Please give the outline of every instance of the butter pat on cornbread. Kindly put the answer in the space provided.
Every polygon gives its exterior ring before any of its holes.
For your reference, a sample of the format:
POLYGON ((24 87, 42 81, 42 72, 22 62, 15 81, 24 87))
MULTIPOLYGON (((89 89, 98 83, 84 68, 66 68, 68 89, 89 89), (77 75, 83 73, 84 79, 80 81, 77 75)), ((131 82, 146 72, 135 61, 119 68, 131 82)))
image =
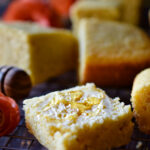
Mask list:
POLYGON ((39 142, 50 150, 87 150, 85 149, 94 150, 107 150, 111 148, 121 146, 126 144, 130 141, 131 133, 132 135, 133 123, 131 122, 132 116, 131 107, 125 105, 119 101, 119 98, 112 99, 106 95, 104 91, 98 88, 92 83, 84 86, 79 86, 66 90, 53 92, 45 96, 37 97, 30 99, 24 101, 24 107, 25 113, 26 125, 29 130, 39 141, 39 142))
POLYGON ((53 29, 49 28, 45 28, 33 23, 17 22, 9 24, 0 23, 0 54, 1 58, 0 61, 0 65, 13 65, 21 68, 28 72, 31 77, 32 83, 35 84, 42 82, 52 77, 59 75, 64 72, 69 70, 75 68, 76 64, 77 54, 77 41, 73 35, 69 31, 65 30, 53 29))
POLYGON ((136 119, 139 126, 140 130, 148 134, 150 134, 150 68, 148 68, 137 75, 134 81, 133 87, 132 89, 131 100, 134 110, 134 115, 136 119))
POLYGON ((136 74, 145 68, 150 67, 150 38, 140 29, 132 25, 127 24, 113 21, 101 21, 97 19, 86 19, 81 21, 78 34, 79 43, 80 47, 79 72, 79 79, 80 83, 93 82, 101 86, 127 86, 131 85, 136 74))

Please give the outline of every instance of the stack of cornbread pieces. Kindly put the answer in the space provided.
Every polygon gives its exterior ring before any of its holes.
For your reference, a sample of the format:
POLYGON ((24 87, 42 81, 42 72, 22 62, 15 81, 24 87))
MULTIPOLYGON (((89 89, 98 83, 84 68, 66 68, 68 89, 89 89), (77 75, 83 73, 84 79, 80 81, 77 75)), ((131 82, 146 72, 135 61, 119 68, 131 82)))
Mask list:
MULTIPOLYGON (((42 27, 33 23, 22 23, 20 22, 8 24, 0 23, 0 65, 14 65, 22 68, 28 72, 34 85, 40 83, 65 72, 71 69, 78 68, 78 74, 79 84, 94 82, 85 85, 79 86, 66 90, 53 92, 47 95, 30 99, 24 101, 24 105, 26 124, 29 130, 39 141, 42 144, 50 150, 106 150, 124 145, 129 143, 133 129, 131 105, 126 105, 117 98, 111 99, 102 89, 96 88, 95 84, 106 87, 127 86, 131 86, 137 73, 150 66, 150 39, 148 35, 138 27, 140 16, 140 8, 142 4, 142 0, 111 0, 78 0, 72 7, 70 11, 73 26, 73 30, 69 31, 61 29, 52 29, 42 27)), ((139 124, 140 129, 146 133, 150 133, 150 119, 147 119, 150 113, 149 94, 150 84, 149 84, 150 75, 150 71, 141 74, 143 75, 138 75, 134 82, 131 101, 133 102, 135 116, 139 124), (144 109, 148 110, 145 113, 144 109), (145 87, 147 87, 145 92, 145 87)))

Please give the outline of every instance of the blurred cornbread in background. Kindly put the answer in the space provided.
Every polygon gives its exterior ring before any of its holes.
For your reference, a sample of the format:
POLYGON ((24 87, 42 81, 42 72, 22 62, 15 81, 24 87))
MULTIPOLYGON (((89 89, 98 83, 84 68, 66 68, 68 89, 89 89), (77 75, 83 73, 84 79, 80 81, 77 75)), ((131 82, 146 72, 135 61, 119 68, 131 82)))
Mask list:
POLYGON ((101 0, 102 1, 94 0, 96 1, 89 0, 85 0, 83 1, 76 1, 78 2, 74 4, 71 9, 71 17, 73 25, 74 32, 76 32, 78 29, 79 21, 80 23, 81 19, 88 18, 95 18, 109 20, 120 20, 121 16, 120 12, 121 6, 120 8, 120 3, 117 1, 112 2, 112 1, 109 2, 101 0))
POLYGON ((0 61, 0 65, 13 65, 21 68, 25 70, 31 77, 32 83, 35 84, 42 82, 52 77, 56 76, 69 70, 75 68, 77 60, 77 50, 78 46, 77 41, 70 31, 50 28, 45 28, 33 23, 22 22, 18 22, 9 24, 4 23, 0 23, 0 55, 1 57, 0 61))
POLYGON ((72 6, 71 11, 71 18, 73 23, 73 27, 75 31, 77 30, 80 20, 84 18, 97 18, 101 20, 115 20, 122 21, 128 23, 137 25, 138 23, 139 25, 140 17, 140 11, 142 3, 142 0, 131 0, 130 2, 127 0, 79 0, 72 6))
POLYGON ((131 85, 136 74, 143 69, 150 66, 150 39, 147 34, 137 27, 132 25, 113 21, 102 21, 92 18, 94 19, 83 19, 80 23, 78 35, 80 51, 79 66, 79 79, 80 83, 93 82, 101 86, 126 86, 131 85))
MULTIPOLYGON (((80 74, 79 79, 81 84, 90 81, 96 82, 101 85, 129 85, 132 81, 136 73, 149 66, 149 39, 146 34, 130 25, 127 24, 131 24, 138 25, 140 17, 140 10, 143 0, 130 0, 130 4, 128 0, 79 0, 74 3, 71 9, 71 16, 73 25, 80 44, 80 62, 79 69, 80 74), (85 25, 80 25, 81 19, 90 19, 92 26, 85 25), (98 22, 98 20, 112 20, 105 23, 107 24, 106 29, 102 22, 98 22), (126 25, 116 23, 110 21, 118 21, 127 23, 126 25), (103 82, 101 83, 102 79, 98 78, 99 74, 103 77, 103 82), (89 59, 88 57, 95 58, 94 61, 89 59), (94 19, 97 19, 96 26, 94 19), (80 28, 78 33, 76 28, 80 28), (107 69, 112 73, 107 73, 107 69), (141 54, 142 58, 138 58, 141 54), (80 65, 84 62, 85 65, 80 65), (90 68, 95 68, 94 71, 90 68), (104 59, 106 63, 104 66, 104 59), (110 65, 107 64, 111 61, 110 65), (85 28, 80 26, 85 26, 85 28)), ((42 82, 51 77, 56 76, 75 67, 77 56, 77 41, 69 31, 42 28, 32 24, 26 25, 29 23, 19 23, 19 25, 15 24, 16 25, 1 25, 1 52, 3 57, 0 61, 0 65, 15 65, 24 69, 30 74, 33 84, 42 82), (26 54, 24 58, 20 59, 23 54, 24 56, 24 50, 26 54), (2 51, 6 51, 4 55, 2 51)))
POLYGON ((147 134, 150 134, 150 102, 150 68, 148 68, 137 75, 134 81, 133 87, 132 89, 131 100, 134 110, 134 115, 139 126, 140 130, 147 134))

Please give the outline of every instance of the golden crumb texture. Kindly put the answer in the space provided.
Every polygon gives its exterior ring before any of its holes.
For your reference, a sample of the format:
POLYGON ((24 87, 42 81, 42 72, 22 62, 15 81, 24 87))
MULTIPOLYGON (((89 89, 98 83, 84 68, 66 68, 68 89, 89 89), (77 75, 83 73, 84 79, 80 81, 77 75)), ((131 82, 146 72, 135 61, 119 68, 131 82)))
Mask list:
POLYGON ((134 115, 136 119, 140 129, 142 131, 145 133, 150 134, 150 102, 150 68, 148 68, 137 75, 134 81, 132 90, 131 99, 132 104, 134 109, 134 115))
POLYGON ((101 21, 97 19, 85 19, 80 22, 79 33, 78 31, 79 49, 80 56, 79 61, 79 83, 93 82, 101 86, 128 86, 132 84, 134 79, 135 75, 145 68, 150 67, 150 39, 146 33, 137 27, 132 25, 118 22, 114 21, 101 21))
POLYGON ((126 105, 117 98, 111 99, 113 98, 108 97, 106 93, 101 89, 97 88, 93 83, 89 83, 82 86, 77 86, 73 88, 61 91, 53 92, 44 96, 32 98, 24 101, 24 106, 26 125, 29 130, 39 141, 39 142, 50 150, 100 150, 107 150, 111 148, 118 147, 127 144, 130 140, 132 133, 133 128, 132 117, 132 113, 130 105, 126 105))

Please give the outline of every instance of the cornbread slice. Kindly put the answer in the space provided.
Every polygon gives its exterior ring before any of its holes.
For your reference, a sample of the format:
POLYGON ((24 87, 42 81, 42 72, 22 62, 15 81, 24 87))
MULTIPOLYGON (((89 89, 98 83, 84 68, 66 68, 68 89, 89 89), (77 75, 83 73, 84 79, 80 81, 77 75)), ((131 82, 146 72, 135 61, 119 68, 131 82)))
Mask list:
POLYGON ((73 23, 74 34, 75 33, 78 31, 78 27, 81 20, 81 19, 90 18, 96 18, 106 20, 119 20, 121 19, 121 15, 120 12, 121 6, 119 1, 112 1, 108 2, 104 0, 99 1, 101 0, 94 1, 90 0, 85 0, 87 1, 77 1, 77 3, 75 3, 71 9, 71 19, 73 23))
POLYGON ((132 24, 136 24, 135 25, 139 23, 140 15, 140 9, 142 1, 143 0, 131 0, 129 5, 129 1, 127 0, 81 0, 79 1, 78 1, 72 6, 71 11, 71 17, 73 24, 74 32, 76 33, 78 29, 79 23, 82 20, 80 19, 92 18, 96 18, 102 20, 117 20, 125 22, 132 24))
POLYGON ((51 77, 56 76, 75 67, 76 63, 77 55, 77 41, 70 31, 57 29, 45 28, 33 23, 25 23, 18 22, 9 24, 0 23, 0 55, 1 57, 0 61, 0 65, 12 65, 17 66, 27 71, 31 78, 33 85, 44 81, 51 77))
POLYGON ((134 81, 131 97, 131 101, 134 109, 134 115, 138 123, 140 130, 148 134, 150 134, 150 102, 150 68, 148 68, 137 75, 134 81))
POLYGON ((101 21, 97 19, 86 19, 82 20, 79 28, 78 38, 79 40, 80 50, 79 79, 80 83, 93 82, 99 85, 104 86, 127 86, 132 84, 134 78, 137 73, 146 68, 150 66, 150 38, 142 31, 136 27, 131 25, 118 22, 110 21, 101 21))
POLYGON ((130 0, 130 3, 129 0, 120 0, 121 3, 122 1, 123 7, 123 11, 122 18, 123 18, 122 20, 126 22, 131 24, 138 25, 140 21, 141 14, 141 10, 142 6, 141 8, 143 1, 144 0, 130 0))
POLYGON ((58 92, 54 92, 49 94, 45 96, 37 97, 24 101, 24 107, 25 113, 26 125, 29 130, 39 141, 42 144, 50 150, 107 150, 113 147, 117 147, 128 143, 132 134, 133 124, 131 121, 132 117, 131 107, 119 102, 119 98, 112 99, 108 97, 104 91, 98 88, 93 84, 87 84, 84 86, 79 86, 66 90, 58 92))

